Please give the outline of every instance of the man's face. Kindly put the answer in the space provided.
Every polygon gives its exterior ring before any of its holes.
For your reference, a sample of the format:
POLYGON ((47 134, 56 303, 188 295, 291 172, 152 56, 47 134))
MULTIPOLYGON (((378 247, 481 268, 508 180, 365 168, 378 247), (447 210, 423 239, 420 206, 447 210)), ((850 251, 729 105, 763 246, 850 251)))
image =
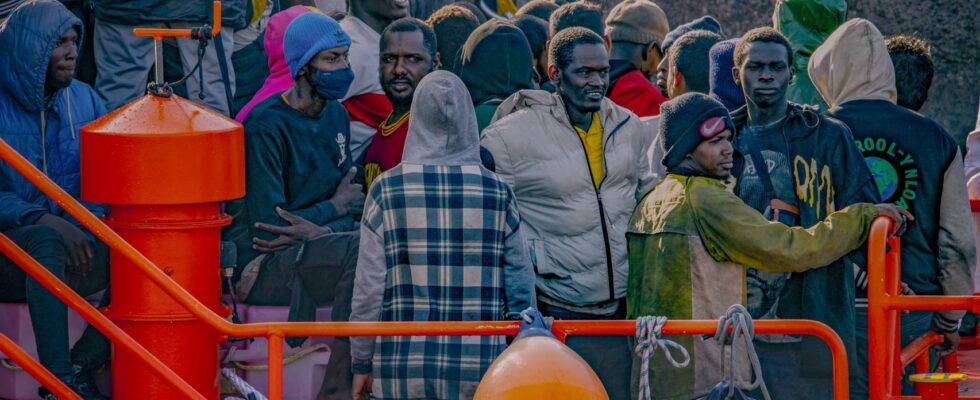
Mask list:
POLYGON ((659 47, 656 43, 650 43, 645 52, 645 58, 639 68, 647 79, 654 78, 655 80, 659 69, 659 65, 665 57, 664 58, 659 47))
POLYGON ((380 63, 381 84, 386 95, 393 105, 406 105, 411 104, 415 88, 420 80, 433 69, 434 61, 424 43, 422 32, 417 31, 411 32, 391 32, 386 35, 381 48, 380 63))
POLYGON ((311 68, 317 70, 327 72, 335 71, 351 67, 348 60, 349 46, 339 46, 321 51, 314 56, 304 68, 300 71, 298 75, 306 75, 312 79, 312 76, 315 71, 310 70, 311 68))
POLYGON ((733 167, 733 147, 731 142, 732 134, 729 129, 726 129, 712 138, 700 143, 690 155, 694 160, 708 174, 716 178, 725 179, 731 175, 731 171, 733 167))
POLYGON ((735 81, 741 85, 746 99, 749 103, 761 108, 768 108, 778 104, 786 102, 786 91, 793 75, 788 59, 789 55, 785 46, 778 43, 762 42, 753 42, 748 45, 746 55, 742 65, 733 67, 733 76, 735 81))
MULTIPOLYGON (((667 82, 670 71, 668 59, 668 54, 664 54, 661 58, 657 66, 656 79, 656 85, 665 97, 670 98, 668 91, 668 83, 667 82)), ((669 54, 669 48, 667 52, 669 54)))
POLYGON ((56 43, 51 55, 47 68, 45 86, 50 89, 57 90, 69 86, 73 78, 74 72, 76 66, 79 35, 76 29, 71 28, 62 35, 56 43))
POLYGON ((579 44, 573 49, 571 63, 560 71, 556 65, 549 66, 549 76, 567 105, 576 109, 581 112, 595 112, 599 110, 609 83, 608 73, 610 69, 607 50, 603 44, 579 44))
POLYGON ((361 9, 370 14, 380 19, 384 20, 393 21, 397 19, 409 16, 409 0, 352 0, 357 1, 361 4, 361 9))

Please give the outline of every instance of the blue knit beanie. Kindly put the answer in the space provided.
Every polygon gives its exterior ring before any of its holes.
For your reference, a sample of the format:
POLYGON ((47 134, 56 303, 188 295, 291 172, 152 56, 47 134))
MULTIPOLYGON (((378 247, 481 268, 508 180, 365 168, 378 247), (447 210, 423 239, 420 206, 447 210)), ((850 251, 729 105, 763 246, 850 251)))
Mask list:
POLYGON ((324 50, 340 46, 351 46, 351 39, 348 34, 344 32, 338 22, 326 15, 319 12, 311 12, 299 16, 289 24, 284 35, 283 48, 285 58, 290 70, 291 76, 295 78, 299 70, 320 52, 324 50))
POLYGON ((725 39, 725 36, 718 21, 714 18, 710 16, 705 16, 677 27, 666 35, 661 46, 662 50, 665 54, 675 41, 685 34, 695 30, 704 30, 715 33, 725 39))
POLYGON ((734 50, 739 40, 737 38, 723 41, 716 44, 709 50, 710 67, 709 71, 710 93, 711 97, 721 102, 729 111, 733 111, 745 105, 746 101, 742 89, 734 80, 732 72, 734 64, 734 50))

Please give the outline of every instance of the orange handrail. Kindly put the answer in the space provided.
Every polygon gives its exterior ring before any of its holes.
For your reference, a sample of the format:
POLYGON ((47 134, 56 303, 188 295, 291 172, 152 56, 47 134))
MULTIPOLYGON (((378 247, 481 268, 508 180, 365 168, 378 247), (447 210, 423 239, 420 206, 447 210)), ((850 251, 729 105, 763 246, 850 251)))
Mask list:
POLYGON ((45 368, 5 335, 0 334, 0 352, 8 357, 30 375, 47 388, 60 399, 71 400, 82 400, 82 398, 73 391, 64 383, 45 368))
MULTIPOLYGON (((155 40, 162 40, 163 37, 192 37, 193 29, 176 29, 154 28, 134 28, 133 31, 134 36, 146 36, 151 37, 155 40)), ((221 21, 222 17, 220 1, 214 1, 212 5, 213 11, 213 25, 211 28, 211 37, 217 36, 221 28, 221 21)))
MULTIPOLYGON (((196 317, 221 334, 242 337, 266 336, 269 340, 269 399, 276 400, 282 399, 282 339, 287 336, 393 336, 416 335, 515 335, 520 327, 516 321, 425 322, 318 322, 234 324, 217 315, 178 285, 149 260, 2 140, 0 140, 0 157, 74 217, 120 256, 127 258, 150 280, 196 317)), ((0 250, 112 340, 145 361, 158 376, 176 387, 180 393, 189 398, 202 398, 189 385, 79 296, 6 237, 0 238, 0 250)), ((847 400, 848 371, 845 351, 841 339, 827 326, 814 321, 764 320, 755 322, 756 332, 760 334, 782 333, 815 335, 826 342, 831 350, 834 368, 835 396, 838 400, 847 400)), ((635 333, 635 321, 555 321, 552 328, 561 339, 574 334, 607 335, 629 335, 635 333)), ((717 321, 669 321, 663 328, 664 334, 713 334, 717 326, 717 321)))
MULTIPOLYGON (((899 399, 918 400, 920 396, 899 396, 899 378, 903 368, 914 361, 918 371, 925 372, 928 368, 928 347, 942 340, 941 335, 929 333, 911 343, 903 349, 899 349, 898 331, 899 310, 965 310, 980 311, 980 296, 904 296, 900 294, 900 274, 901 270, 900 239, 889 235, 893 223, 889 218, 879 217, 872 225, 868 240, 868 337, 876 340, 869 340, 868 361, 870 398, 885 400, 899 399)), ((955 354, 946 358, 946 366, 952 370, 956 369, 955 354)))
MULTIPOLYGON (((35 259, 5 235, 0 232, 0 251, 23 269, 29 275, 100 331, 114 343, 131 352, 147 365, 149 369, 188 398, 204 400, 206 399, 181 378, 159 361, 154 355, 149 352, 78 294, 44 267, 35 259)), ((44 381, 39 381, 50 389, 53 388, 44 381)))

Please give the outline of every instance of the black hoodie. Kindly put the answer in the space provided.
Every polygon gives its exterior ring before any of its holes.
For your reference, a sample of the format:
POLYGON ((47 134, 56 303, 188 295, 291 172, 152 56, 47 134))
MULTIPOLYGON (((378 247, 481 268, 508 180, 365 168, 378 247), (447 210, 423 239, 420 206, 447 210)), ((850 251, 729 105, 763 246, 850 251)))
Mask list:
POLYGON ((477 28, 463 46, 457 70, 460 77, 466 86, 477 109, 478 121, 480 129, 488 125, 493 113, 478 109, 482 105, 492 106, 495 110, 496 105, 517 91, 525 89, 535 89, 535 75, 530 46, 523 32, 512 24, 497 20, 491 20, 477 28))

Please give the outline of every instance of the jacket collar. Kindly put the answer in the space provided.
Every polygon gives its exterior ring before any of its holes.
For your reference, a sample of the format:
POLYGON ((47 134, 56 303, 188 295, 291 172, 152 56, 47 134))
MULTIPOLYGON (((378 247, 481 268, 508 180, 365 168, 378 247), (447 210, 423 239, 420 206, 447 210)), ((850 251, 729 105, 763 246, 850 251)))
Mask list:
MULTIPOLYGON (((782 129, 783 133, 787 139, 801 139, 807 137, 815 132, 820 124, 820 116, 818 107, 788 102, 787 115, 782 124, 782 129)), ((736 128, 740 133, 746 125, 748 120, 748 104, 731 112, 731 116, 736 128)))

